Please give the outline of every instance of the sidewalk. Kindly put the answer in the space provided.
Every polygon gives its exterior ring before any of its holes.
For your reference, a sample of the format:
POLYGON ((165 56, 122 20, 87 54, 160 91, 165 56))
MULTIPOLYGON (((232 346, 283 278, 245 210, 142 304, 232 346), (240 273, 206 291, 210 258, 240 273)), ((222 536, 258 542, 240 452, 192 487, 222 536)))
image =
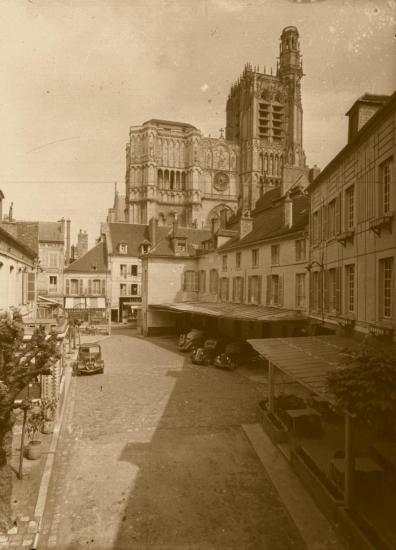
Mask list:
POLYGON ((312 498, 307 492, 298 478, 291 469, 289 464, 279 450, 274 445, 262 428, 260 424, 246 424, 242 426, 245 433, 268 474, 282 501, 299 530, 308 550, 343 550, 343 546, 339 541, 331 525, 318 509, 312 498))

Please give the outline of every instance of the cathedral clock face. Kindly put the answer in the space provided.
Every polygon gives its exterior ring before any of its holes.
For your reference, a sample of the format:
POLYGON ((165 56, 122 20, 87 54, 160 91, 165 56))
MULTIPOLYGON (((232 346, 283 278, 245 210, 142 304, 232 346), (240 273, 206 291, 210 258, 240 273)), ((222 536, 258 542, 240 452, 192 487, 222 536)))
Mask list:
POLYGON ((217 191, 222 192, 224 192, 227 188, 229 183, 229 179, 227 174, 223 173, 217 173, 215 176, 214 183, 214 187, 217 191))

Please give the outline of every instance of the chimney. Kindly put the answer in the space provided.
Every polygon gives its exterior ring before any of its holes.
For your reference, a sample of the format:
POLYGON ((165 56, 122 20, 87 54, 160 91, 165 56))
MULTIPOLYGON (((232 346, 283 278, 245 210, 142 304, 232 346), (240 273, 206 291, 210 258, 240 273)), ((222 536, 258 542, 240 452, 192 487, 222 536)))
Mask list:
POLYGON ((320 173, 320 169, 316 164, 309 170, 309 174, 308 178, 310 183, 314 183, 312 182, 317 178, 320 173))
POLYGON ((66 222, 66 247, 65 256, 66 264, 69 264, 70 260, 70 231, 71 221, 69 218, 66 222))
POLYGON ((157 235, 157 228, 158 222, 157 218, 153 217, 149 220, 149 240, 153 249, 156 245, 157 235))
POLYGON ((2 191, 0 189, 0 224, 3 220, 3 200, 5 197, 2 191))
POLYGON ((284 201, 284 226, 290 229, 293 223, 293 202, 288 193, 284 201))
POLYGON ((252 231, 253 227, 253 219, 250 215, 250 211, 245 211, 241 216, 240 218, 239 237, 241 239, 252 231))
POLYGON ((12 222, 13 220, 13 202, 11 202, 9 209, 9 220, 7 221, 12 222))

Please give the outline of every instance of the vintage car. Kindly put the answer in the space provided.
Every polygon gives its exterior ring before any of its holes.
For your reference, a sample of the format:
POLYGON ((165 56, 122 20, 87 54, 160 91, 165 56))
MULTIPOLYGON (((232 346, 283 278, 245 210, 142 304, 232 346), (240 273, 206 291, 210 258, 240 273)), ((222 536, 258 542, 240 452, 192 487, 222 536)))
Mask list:
POLYGON ((90 343, 81 345, 78 352, 77 359, 75 365, 75 371, 77 375, 103 373, 104 371, 104 360, 102 359, 101 346, 97 343, 90 343))
POLYGON ((202 345, 206 337, 206 335, 204 331, 196 329, 193 329, 186 334, 184 339, 179 338, 179 342, 178 349, 183 352, 191 352, 198 347, 202 345))
POLYGON ((227 344, 227 340, 220 338, 214 338, 205 340, 203 346, 198 348, 192 352, 191 356, 191 360, 193 364, 206 365, 211 365, 216 357, 223 352, 227 344))
POLYGON ((246 365, 260 361, 260 357, 250 344, 244 341, 234 341, 234 342, 227 344, 223 353, 219 354, 214 361, 214 365, 218 368, 228 369, 231 370, 243 365, 246 365))

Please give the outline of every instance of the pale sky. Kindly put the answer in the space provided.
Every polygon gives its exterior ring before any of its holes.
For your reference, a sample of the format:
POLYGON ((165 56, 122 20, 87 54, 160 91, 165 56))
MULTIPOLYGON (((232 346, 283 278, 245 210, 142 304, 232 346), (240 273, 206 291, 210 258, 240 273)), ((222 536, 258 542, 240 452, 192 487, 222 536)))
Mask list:
POLYGON ((1 136, 0 153, 0 187, 6 196, 5 209, 14 201, 14 216, 18 219, 58 220, 63 216, 72 220, 72 237, 75 242, 79 228, 88 230, 91 246, 113 200, 114 181, 118 181, 119 192, 124 192, 125 150, 129 127, 153 118, 169 119, 192 123, 206 135, 219 136, 219 128, 225 127, 225 108, 229 87, 238 77, 247 61, 269 68, 276 66, 281 30, 292 24, 299 28, 305 78, 301 81, 304 112, 304 146, 308 164, 323 166, 346 144, 347 122, 344 114, 356 99, 365 92, 391 94, 396 88, 395 51, 396 47, 395 0, 319 0, 315 2, 282 0, 2 0, 0 4, 0 103, 1 136))

